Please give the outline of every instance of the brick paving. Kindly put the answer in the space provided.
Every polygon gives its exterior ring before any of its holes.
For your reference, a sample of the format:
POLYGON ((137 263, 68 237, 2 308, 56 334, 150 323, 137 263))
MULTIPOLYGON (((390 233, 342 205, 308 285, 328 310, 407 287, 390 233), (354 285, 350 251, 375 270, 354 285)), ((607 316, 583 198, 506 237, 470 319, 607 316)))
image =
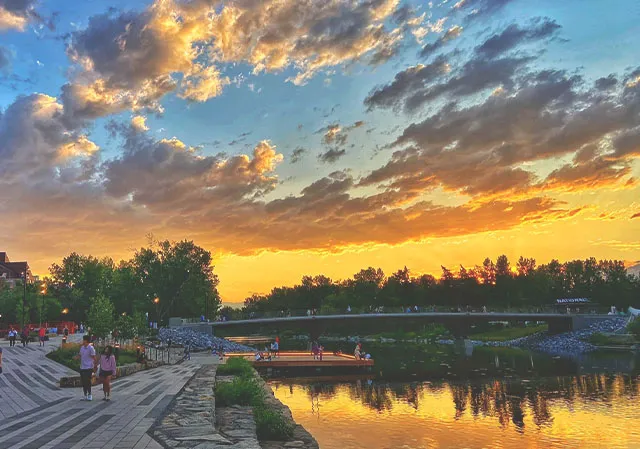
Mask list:
POLYGON ((93 387, 93 402, 81 402, 82 388, 59 388, 57 382, 60 377, 78 374, 46 358, 45 354, 59 344, 59 339, 53 339, 44 349, 33 343, 24 348, 20 345, 10 348, 7 342, 0 342, 3 352, 3 372, 0 376, 0 449, 146 449, 162 449, 161 445, 146 433, 157 418, 161 416, 171 401, 201 365, 196 358, 179 365, 162 366, 151 371, 144 371, 114 381, 112 391, 112 401, 103 402, 101 387, 93 387))

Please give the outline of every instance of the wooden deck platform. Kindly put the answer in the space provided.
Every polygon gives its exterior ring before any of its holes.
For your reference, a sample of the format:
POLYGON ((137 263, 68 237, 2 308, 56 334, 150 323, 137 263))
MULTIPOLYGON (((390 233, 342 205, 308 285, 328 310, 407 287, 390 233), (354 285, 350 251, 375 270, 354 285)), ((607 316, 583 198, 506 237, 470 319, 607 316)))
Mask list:
POLYGON ((322 360, 316 359, 308 352, 281 352, 277 357, 273 357, 269 360, 255 361, 255 354, 249 353, 242 353, 228 354, 229 357, 243 357, 252 363, 255 368, 292 368, 313 367, 317 368, 328 367, 370 367, 374 366, 374 359, 364 360, 357 360, 354 356, 345 354, 333 355, 335 354, 323 354, 322 360))

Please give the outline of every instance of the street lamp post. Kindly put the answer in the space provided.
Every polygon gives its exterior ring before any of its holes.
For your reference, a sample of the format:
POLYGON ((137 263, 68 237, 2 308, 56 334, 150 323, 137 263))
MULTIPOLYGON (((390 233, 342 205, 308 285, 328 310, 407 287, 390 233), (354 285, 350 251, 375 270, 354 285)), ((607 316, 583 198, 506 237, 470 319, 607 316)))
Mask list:
POLYGON ((44 311, 44 306, 46 291, 46 284, 43 284, 41 291, 42 298, 40 314, 40 327, 42 327, 42 319, 44 311))
POLYGON ((156 296, 153 301, 156 307, 156 319, 158 322, 160 318, 159 315, 159 305, 160 301, 159 297, 156 296))
POLYGON ((26 287, 27 277, 26 272, 22 272, 23 286, 23 291, 22 312, 22 329, 24 329, 25 325, 25 313, 26 293, 26 287))

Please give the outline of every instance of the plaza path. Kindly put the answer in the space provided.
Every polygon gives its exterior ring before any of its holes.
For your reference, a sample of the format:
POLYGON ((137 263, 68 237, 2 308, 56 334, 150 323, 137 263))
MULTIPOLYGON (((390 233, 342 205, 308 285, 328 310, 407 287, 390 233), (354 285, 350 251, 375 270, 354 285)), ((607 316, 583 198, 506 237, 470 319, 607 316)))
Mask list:
POLYGON ((46 353, 59 344, 59 338, 54 340, 44 349, 33 343, 24 348, 20 345, 10 348, 7 342, 0 342, 3 352, 3 372, 0 376, 0 449, 78 449, 82 448, 125 449, 162 448, 159 444, 145 433, 160 415, 175 396, 201 365, 195 359, 178 365, 165 366, 118 379, 113 383, 112 402, 103 402, 101 387, 93 387, 94 402, 81 402, 82 393, 81 388, 58 388, 57 382, 61 376, 78 374, 44 357, 46 353))

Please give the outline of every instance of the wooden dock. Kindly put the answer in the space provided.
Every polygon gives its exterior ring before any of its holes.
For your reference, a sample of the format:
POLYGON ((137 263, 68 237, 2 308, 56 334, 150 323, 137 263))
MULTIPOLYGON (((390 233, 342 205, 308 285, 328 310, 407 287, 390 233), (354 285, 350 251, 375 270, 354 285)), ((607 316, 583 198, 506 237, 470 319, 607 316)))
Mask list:
POLYGON ((243 357, 252 363, 255 368, 302 368, 306 367, 313 368, 336 367, 370 367, 374 366, 374 359, 364 360, 357 360, 354 356, 345 354, 323 354, 322 359, 315 358, 308 352, 282 352, 277 356, 272 356, 270 360, 264 360, 256 361, 254 353, 240 353, 228 354, 229 357, 243 357))

